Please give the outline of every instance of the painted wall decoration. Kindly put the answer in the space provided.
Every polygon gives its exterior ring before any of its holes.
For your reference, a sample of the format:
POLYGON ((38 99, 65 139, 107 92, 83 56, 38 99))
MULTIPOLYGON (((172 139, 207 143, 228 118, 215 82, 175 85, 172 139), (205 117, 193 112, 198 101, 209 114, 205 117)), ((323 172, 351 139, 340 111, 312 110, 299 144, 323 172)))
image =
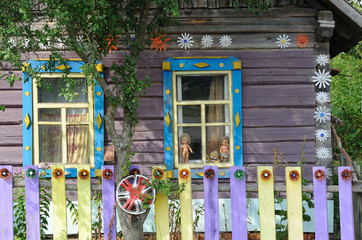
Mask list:
POLYGON ((317 140, 322 142, 326 141, 329 136, 329 134, 327 130, 323 129, 319 129, 317 130, 315 135, 316 135, 317 140))
POLYGON ((320 66, 324 66, 329 63, 329 59, 327 55, 326 54, 322 54, 317 57, 317 62, 320 66))
POLYGON ((290 40, 291 40, 288 35, 284 34, 283 35, 279 35, 279 37, 277 39, 276 43, 279 48, 280 46, 280 49, 284 49, 288 48, 290 44, 290 40))
POLYGON ((191 48, 192 47, 194 43, 193 36, 189 36, 191 35, 188 33, 182 33, 180 38, 179 36, 177 42, 179 42, 178 46, 180 46, 180 47, 185 49, 186 50, 187 48, 191 48))
POLYGON ((232 38, 228 35, 223 35, 220 39, 219 41, 221 46, 224 47, 229 47, 232 43, 232 38))
POLYGON ((316 96, 316 99, 317 103, 322 104, 327 103, 328 99, 328 96, 326 92, 318 92, 316 96))
POLYGON ((295 44, 300 48, 304 48, 308 46, 310 42, 309 36, 305 34, 298 34, 295 39, 295 44))
POLYGON ((329 72, 328 72, 324 69, 321 71, 319 68, 318 71, 315 72, 315 76, 312 77, 315 84, 315 86, 319 87, 320 88, 324 88, 330 85, 331 79, 330 80, 331 76, 329 72))
POLYGON ((167 47, 169 47, 165 42, 171 41, 171 39, 167 38, 166 37, 167 34, 163 34, 160 32, 155 31, 152 38, 149 39, 152 41, 150 49, 154 49, 153 48, 157 51, 159 50, 161 53, 164 49, 165 51, 167 47))
POLYGON ((201 43, 203 47, 211 47, 213 44, 213 37, 212 37, 209 35, 204 35, 201 40, 201 43))
POLYGON ((314 111, 315 115, 314 118, 321 123, 325 123, 330 120, 331 113, 330 113, 329 109, 323 106, 319 106, 318 108, 317 106, 315 113, 314 111))
POLYGON ((330 157, 329 154, 330 156, 329 150, 325 147, 321 147, 319 148, 318 148, 316 153, 318 158, 322 159, 326 159, 330 157))

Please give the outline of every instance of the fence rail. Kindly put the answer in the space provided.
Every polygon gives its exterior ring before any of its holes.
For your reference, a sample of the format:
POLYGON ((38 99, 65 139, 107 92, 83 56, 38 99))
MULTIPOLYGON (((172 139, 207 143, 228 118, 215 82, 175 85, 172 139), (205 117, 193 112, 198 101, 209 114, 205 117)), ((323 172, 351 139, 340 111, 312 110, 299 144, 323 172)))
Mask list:
MULTIPOLYGON (((327 192, 339 192, 341 239, 354 240, 354 229, 352 192, 362 192, 360 184, 352 187, 351 174, 349 167, 338 167, 339 186, 326 186, 325 167, 313 167, 313 186, 302 187, 301 180, 301 169, 297 167, 286 167, 285 172, 285 186, 274 184, 273 167, 259 166, 257 170, 258 174, 258 184, 245 184, 245 167, 230 167, 230 182, 228 186, 218 184, 217 166, 204 166, 203 185, 193 185, 190 176, 190 168, 179 169, 179 182, 186 185, 185 189, 180 195, 182 240, 193 239, 192 202, 192 190, 204 190, 205 222, 205 240, 219 239, 219 214, 218 191, 231 191, 232 239, 247 239, 246 192, 258 192, 259 199, 260 227, 261 239, 268 240, 276 239, 274 201, 274 192, 286 192, 287 200, 288 224, 288 239, 303 239, 302 198, 302 191, 314 192, 315 214, 318 218, 316 229, 316 239, 328 239, 327 192)), ((103 213, 104 233, 107 238, 109 234, 112 240, 116 239, 116 219, 112 217, 116 196, 115 189, 114 166, 102 166, 102 187, 91 185, 88 165, 78 167, 77 186, 65 185, 64 166, 52 166, 52 175, 51 184, 39 184, 38 166, 26 166, 25 182, 13 182, 12 166, 0 166, 0 190, 2 197, 0 204, 0 240, 14 239, 13 232, 13 187, 25 186, 26 196, 27 239, 40 240, 39 186, 52 188, 54 239, 58 239, 62 233, 67 232, 65 194, 66 190, 78 190, 79 226, 79 240, 88 240, 91 236, 91 190, 102 190, 103 200, 103 213)), ((159 193, 156 198, 155 207, 155 214, 156 234, 158 240, 169 240, 168 198, 159 193)), ((153 169, 166 170, 160 166, 153 169)), ((165 180, 166 176, 162 176, 161 180, 165 180)))

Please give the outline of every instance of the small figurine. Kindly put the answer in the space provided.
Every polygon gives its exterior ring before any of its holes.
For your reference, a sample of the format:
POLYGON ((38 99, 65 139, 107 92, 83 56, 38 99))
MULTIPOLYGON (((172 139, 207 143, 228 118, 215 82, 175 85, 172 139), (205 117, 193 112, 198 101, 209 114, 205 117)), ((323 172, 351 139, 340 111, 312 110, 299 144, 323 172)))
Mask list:
POLYGON ((182 145, 180 148, 179 153, 181 156, 182 154, 182 163, 188 163, 189 157, 189 152, 194 153, 192 149, 189 145, 191 142, 191 138, 190 134, 186 133, 183 133, 180 138, 182 145))
POLYGON ((217 151, 213 151, 213 153, 212 151, 208 157, 209 162, 216 162, 216 164, 219 160, 219 153, 217 151))
POLYGON ((227 137, 223 137, 221 142, 222 146, 220 148, 220 160, 222 163, 225 157, 225 162, 228 162, 229 156, 229 138, 227 137))

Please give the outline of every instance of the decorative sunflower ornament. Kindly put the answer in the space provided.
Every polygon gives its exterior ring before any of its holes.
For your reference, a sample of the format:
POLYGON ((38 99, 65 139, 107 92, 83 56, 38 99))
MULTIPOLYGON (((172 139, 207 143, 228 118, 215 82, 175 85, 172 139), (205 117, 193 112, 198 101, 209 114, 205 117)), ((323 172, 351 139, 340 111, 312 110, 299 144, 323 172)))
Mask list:
POLYGON ((305 34, 299 34, 296 36, 295 43, 299 48, 305 48, 309 45, 310 41, 309 36, 305 34))

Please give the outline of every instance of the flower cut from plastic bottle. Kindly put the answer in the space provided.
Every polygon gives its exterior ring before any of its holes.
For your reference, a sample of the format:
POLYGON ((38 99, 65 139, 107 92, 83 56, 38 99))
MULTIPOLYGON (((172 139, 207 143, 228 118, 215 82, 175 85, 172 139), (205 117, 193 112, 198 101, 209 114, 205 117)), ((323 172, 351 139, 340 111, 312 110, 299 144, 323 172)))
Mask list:
POLYGON ((238 180, 240 180, 244 178, 245 174, 245 172, 243 170, 239 169, 240 170, 236 170, 234 173, 234 177, 238 180))
POLYGON ((169 47, 165 42, 171 41, 171 39, 166 37, 167 33, 163 34, 160 32, 155 31, 152 38, 149 39, 152 41, 150 49, 155 49, 157 53, 157 51, 163 52, 162 51, 169 47))
POLYGON ((104 179, 109 180, 113 178, 113 171, 110 169, 105 169, 104 171, 103 169, 102 175, 104 179))
POLYGON ((182 169, 179 174, 179 176, 183 179, 188 179, 190 175, 190 173, 188 169, 182 169))
MULTIPOLYGON (((112 35, 109 35, 107 39, 106 38, 107 43, 108 41, 107 48, 109 48, 109 52, 112 53, 113 53, 113 50, 118 50, 116 46, 114 44, 114 39, 112 35)), ((118 35, 114 36, 117 38, 118 38, 118 35)))
POLYGON ((2 168, 1 170, 0 168, 0 178, 6 180, 10 178, 11 176, 11 175, 10 171, 6 168, 2 168))
POLYGON ((89 178, 90 177, 90 173, 87 169, 83 169, 81 170, 80 170, 78 174, 79 178, 85 180, 89 178))
POLYGON ((352 173, 353 172, 347 169, 346 169, 342 171, 341 176, 343 180, 348 181, 351 177, 352 173))
POLYGON ((299 179, 300 175, 298 171, 294 170, 290 172, 289 176, 292 181, 297 181, 299 179))
POLYGON ((137 168, 132 168, 130 171, 130 175, 140 175, 141 173, 139 169, 137 168))
POLYGON ((263 170, 261 173, 261 178, 264 180, 269 180, 270 179, 272 175, 270 171, 268 170, 263 170))
POLYGON ((325 179, 325 172, 323 170, 319 169, 316 171, 315 171, 314 175, 317 180, 321 181, 325 179))
POLYGON ((33 168, 29 168, 26 172, 26 176, 30 179, 34 179, 36 177, 37 173, 37 171, 33 168))
POLYGON ((153 177, 157 179, 162 179, 162 178, 164 175, 164 171, 162 169, 158 168, 156 169, 154 169, 153 172, 153 177))
POLYGON ((204 175, 207 179, 212 180, 215 176, 215 171, 212 169, 207 169, 204 174, 204 175))
POLYGON ((63 177, 64 173, 62 169, 57 168, 53 170, 52 175, 54 178, 59 179, 62 177, 63 177))

